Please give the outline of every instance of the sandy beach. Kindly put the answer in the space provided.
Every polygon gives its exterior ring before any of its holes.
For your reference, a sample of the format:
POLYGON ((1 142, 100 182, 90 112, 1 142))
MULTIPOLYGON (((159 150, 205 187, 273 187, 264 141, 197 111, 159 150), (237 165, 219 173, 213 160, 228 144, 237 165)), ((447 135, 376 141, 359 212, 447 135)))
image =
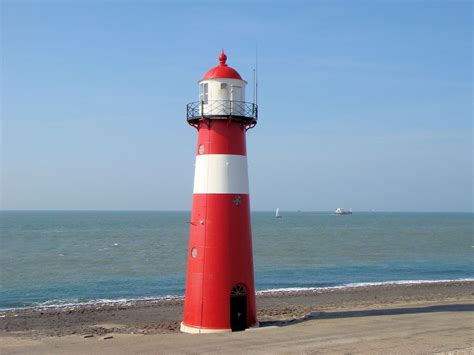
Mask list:
POLYGON ((374 352, 401 352, 430 353, 455 351, 459 353, 473 353, 474 303, 474 281, 392 285, 306 291, 267 293, 258 295, 257 304, 260 327, 242 332, 197 336, 183 334, 179 332, 183 303, 182 299, 137 301, 131 302, 28 309, 4 311, 0 313, 1 354, 39 353, 111 353, 200 353, 217 352, 235 353, 244 351, 249 353, 374 352))

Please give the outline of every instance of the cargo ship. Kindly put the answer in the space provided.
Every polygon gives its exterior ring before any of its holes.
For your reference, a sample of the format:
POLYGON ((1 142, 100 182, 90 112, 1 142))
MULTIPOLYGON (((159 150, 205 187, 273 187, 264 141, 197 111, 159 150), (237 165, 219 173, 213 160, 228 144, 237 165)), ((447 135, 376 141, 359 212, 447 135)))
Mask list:
POLYGON ((352 210, 350 207, 349 211, 346 211, 342 208, 336 208, 335 213, 335 214, 340 215, 352 215, 352 210))

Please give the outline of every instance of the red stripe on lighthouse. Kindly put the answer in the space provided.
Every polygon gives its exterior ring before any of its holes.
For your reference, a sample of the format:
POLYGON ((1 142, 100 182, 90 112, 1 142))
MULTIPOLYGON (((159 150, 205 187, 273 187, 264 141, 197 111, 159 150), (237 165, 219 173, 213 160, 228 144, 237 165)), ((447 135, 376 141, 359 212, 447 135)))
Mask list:
POLYGON ((252 327, 256 322, 255 294, 253 272, 252 246, 250 224, 250 209, 248 195, 240 195, 240 205, 235 204, 235 196, 230 194, 194 194, 193 199, 193 209, 191 219, 191 225, 188 262, 188 276, 186 286, 186 293, 184 317, 184 323, 189 326, 208 329, 230 330, 230 293, 233 286, 239 284, 244 284, 247 289, 247 324, 252 327))
POLYGON ((219 120, 205 120, 200 122, 198 129, 198 139, 196 151, 196 155, 205 154, 225 154, 246 155, 246 146, 245 127, 239 123, 223 119, 219 120))

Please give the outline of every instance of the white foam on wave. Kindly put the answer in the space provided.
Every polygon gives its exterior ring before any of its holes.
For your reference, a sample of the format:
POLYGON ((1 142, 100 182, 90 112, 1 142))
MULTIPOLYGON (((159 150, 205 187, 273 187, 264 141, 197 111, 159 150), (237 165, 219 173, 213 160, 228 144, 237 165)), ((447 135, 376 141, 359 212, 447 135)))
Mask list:
POLYGON ((260 290, 256 292, 257 295, 262 294, 293 292, 316 291, 338 290, 341 289, 358 288, 374 286, 395 285, 423 284, 436 283, 459 282, 470 281, 474 281, 474 278, 463 278, 459 279, 430 280, 400 280, 394 281, 372 282, 350 283, 342 285, 333 286, 317 287, 295 287, 272 289, 260 290))
POLYGON ((153 297, 141 297, 131 298, 109 299, 97 299, 85 301, 80 301, 79 299, 55 300, 50 300, 43 302, 34 303, 33 305, 29 306, 22 307, 0 308, 0 311, 18 310, 37 309, 41 309, 56 308, 65 309, 69 310, 84 306, 88 306, 115 305, 119 306, 124 305, 130 305, 136 302, 143 301, 177 300, 184 299, 184 296, 166 295, 167 296, 153 297))
MULTIPOLYGON (((145 301, 180 300, 184 300, 184 295, 165 295, 167 296, 145 297, 110 299, 97 299, 86 301, 80 301, 79 299, 55 300, 51 300, 34 304, 30 306, 5 308, 0 308, 0 312, 14 310, 37 309, 57 308, 62 309, 69 310, 85 306, 117 305, 118 306, 131 305, 136 302, 145 301)), ((303 292, 308 291, 312 292, 325 291, 376 286, 393 285, 427 284, 434 283, 441 283, 474 281, 474 278, 462 278, 458 279, 430 280, 401 280, 377 282, 370 282, 350 283, 336 286, 316 287, 299 287, 279 288, 259 290, 255 293, 258 295, 277 293, 303 292)))

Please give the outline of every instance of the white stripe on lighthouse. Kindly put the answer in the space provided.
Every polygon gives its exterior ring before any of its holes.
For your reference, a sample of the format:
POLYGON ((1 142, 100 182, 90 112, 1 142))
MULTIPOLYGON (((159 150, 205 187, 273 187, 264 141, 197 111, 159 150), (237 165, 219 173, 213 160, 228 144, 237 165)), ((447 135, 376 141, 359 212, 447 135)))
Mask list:
POLYGON ((247 160, 246 156, 239 155, 217 154, 209 154, 207 155, 200 155, 196 156, 195 174, 194 181, 194 194, 208 194, 219 193, 248 194, 249 192, 248 181, 247 160))

